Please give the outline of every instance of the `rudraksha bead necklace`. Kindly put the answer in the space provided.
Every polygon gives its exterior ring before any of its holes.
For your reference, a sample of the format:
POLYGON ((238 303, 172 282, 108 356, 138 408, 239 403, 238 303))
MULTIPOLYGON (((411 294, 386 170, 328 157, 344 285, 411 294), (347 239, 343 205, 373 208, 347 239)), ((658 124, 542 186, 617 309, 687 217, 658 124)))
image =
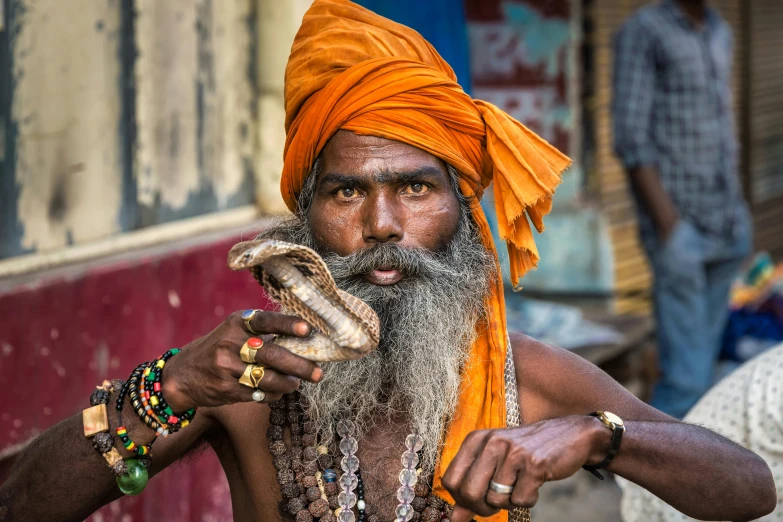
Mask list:
MULTIPOLYGON (((355 425, 351 420, 341 420, 335 427, 340 440, 337 444, 341 458, 339 466, 333 466, 338 451, 319 443, 314 424, 306 420, 299 393, 295 392, 272 404, 267 439, 283 497, 283 509, 295 517, 296 522, 380 522, 380 513, 364 499, 364 487, 357 455, 358 443, 354 437, 355 425), (291 447, 283 441, 286 429, 290 432, 291 447)), ((418 467, 423 441, 416 433, 406 436, 406 449, 401 458, 400 486, 397 491, 398 505, 394 514, 396 522, 447 522, 453 507, 433 494, 429 485, 418 480, 422 470, 418 467)))

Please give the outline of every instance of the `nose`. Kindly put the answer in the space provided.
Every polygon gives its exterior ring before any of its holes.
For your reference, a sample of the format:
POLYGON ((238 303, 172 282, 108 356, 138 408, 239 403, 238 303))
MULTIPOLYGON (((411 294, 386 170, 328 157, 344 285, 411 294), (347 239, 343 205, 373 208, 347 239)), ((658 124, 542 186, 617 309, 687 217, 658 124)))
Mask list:
POLYGON ((397 242, 403 239, 403 226, 400 220, 400 215, 392 201, 390 201, 384 194, 370 196, 365 203, 363 219, 363 240, 367 243, 372 243, 376 244, 390 242, 397 242))

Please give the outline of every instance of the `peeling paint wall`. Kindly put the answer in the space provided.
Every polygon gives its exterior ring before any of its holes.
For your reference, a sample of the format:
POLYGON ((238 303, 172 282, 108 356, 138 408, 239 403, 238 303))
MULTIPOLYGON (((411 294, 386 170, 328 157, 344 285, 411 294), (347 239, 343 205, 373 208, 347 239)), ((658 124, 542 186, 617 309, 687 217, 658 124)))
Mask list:
MULTIPOLYGON (((30 252, 43 252, 102 239, 117 233, 255 203, 258 131, 257 5, 262 0, 178 0, 174 3, 150 0, 3 0, 5 8, 0 40, 0 259, 30 252)), ((283 64, 289 50, 269 41, 273 47, 267 54, 281 53, 283 64)), ((276 145, 276 155, 282 155, 282 145, 276 145)))
POLYGON ((259 90, 258 103, 259 116, 258 133, 258 156, 256 172, 256 187, 257 203, 261 211, 274 214, 285 213, 287 209, 280 194, 280 181, 283 164, 282 152, 285 144, 284 79, 285 68, 292 43, 302 19, 313 0, 258 0, 258 46, 258 86, 259 90))
POLYGON ((11 120, 16 124, 14 177, 18 191, 16 220, 22 233, 19 244, 22 250, 51 250, 71 243, 89 241, 117 232, 119 228, 116 216, 121 197, 118 120, 122 106, 118 89, 119 66, 118 55, 120 16, 119 1, 70 0, 66 2, 54 0, 18 1, 14 3, 12 26, 18 32, 13 42, 13 64, 11 72, 14 92, 11 120))
POLYGON ((180 0, 176 2, 160 2, 156 0, 138 0, 136 24, 138 57, 136 62, 137 116, 138 125, 136 149, 138 200, 142 206, 153 207, 158 203, 178 209, 186 204, 189 192, 198 190, 199 174, 197 163, 197 135, 196 90, 199 60, 197 46, 198 42, 196 0, 180 0))
POLYGON ((576 108, 569 105, 569 55, 576 50, 571 25, 572 10, 569 0, 545 1, 528 0, 520 1, 482 0, 468 0, 466 4, 471 56, 471 71, 475 97, 492 102, 526 124, 564 152, 574 149, 570 135, 573 128, 572 114, 576 108))
POLYGON ((253 68, 254 45, 252 21, 255 7, 253 0, 183 0, 175 2, 160 2, 156 0, 136 0, 136 42, 138 53, 135 66, 137 119, 136 174, 142 225, 148 225, 253 202, 253 137, 255 117, 253 93, 253 68))

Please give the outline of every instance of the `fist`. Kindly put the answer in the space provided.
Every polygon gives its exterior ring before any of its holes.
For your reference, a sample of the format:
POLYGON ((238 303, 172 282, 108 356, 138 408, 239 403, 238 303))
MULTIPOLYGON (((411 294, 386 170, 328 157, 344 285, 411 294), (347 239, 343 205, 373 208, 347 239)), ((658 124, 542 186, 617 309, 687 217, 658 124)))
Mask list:
POLYGON ((517 507, 532 507, 537 502, 541 485, 548 481, 563 479, 576 473, 586 463, 599 462, 601 452, 607 450, 612 435, 597 419, 585 415, 556 418, 517 428, 511 428, 476 431, 468 435, 443 478, 443 485, 455 499, 456 506, 450 518, 451 522, 469 522, 474 515, 489 516, 503 509, 510 510, 517 507), (490 488, 491 482, 512 488, 510 492, 501 493, 490 488))

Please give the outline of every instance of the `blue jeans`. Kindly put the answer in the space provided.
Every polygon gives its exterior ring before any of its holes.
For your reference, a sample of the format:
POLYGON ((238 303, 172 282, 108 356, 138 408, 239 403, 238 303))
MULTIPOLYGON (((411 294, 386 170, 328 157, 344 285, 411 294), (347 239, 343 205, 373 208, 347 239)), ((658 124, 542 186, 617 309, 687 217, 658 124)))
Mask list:
POLYGON ((646 246, 655 278, 653 296, 658 335, 660 379, 653 392, 651 403, 657 409, 681 419, 712 385, 723 332, 728 316, 728 296, 730 288, 743 260, 752 250, 752 232, 749 218, 733 237, 720 237, 705 234, 686 220, 681 219, 664 243, 647 236, 646 246))

